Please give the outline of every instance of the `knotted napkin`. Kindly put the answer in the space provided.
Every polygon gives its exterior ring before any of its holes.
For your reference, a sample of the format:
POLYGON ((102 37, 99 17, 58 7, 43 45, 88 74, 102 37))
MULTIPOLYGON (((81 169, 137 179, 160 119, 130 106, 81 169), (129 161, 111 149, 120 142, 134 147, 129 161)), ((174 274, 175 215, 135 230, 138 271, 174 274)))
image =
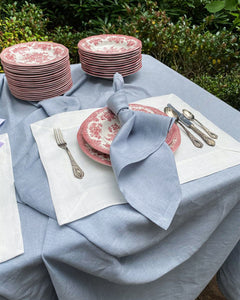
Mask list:
POLYGON ((181 190, 173 152, 165 141, 167 135, 175 120, 166 116, 152 114, 139 111, 133 111, 129 109, 127 98, 124 88, 124 82, 122 77, 119 73, 115 73, 113 84, 114 92, 107 102, 108 108, 118 117, 121 127, 110 148, 110 157, 115 176, 120 190, 128 203, 140 213, 164 229, 168 228, 175 214, 181 199, 181 190))

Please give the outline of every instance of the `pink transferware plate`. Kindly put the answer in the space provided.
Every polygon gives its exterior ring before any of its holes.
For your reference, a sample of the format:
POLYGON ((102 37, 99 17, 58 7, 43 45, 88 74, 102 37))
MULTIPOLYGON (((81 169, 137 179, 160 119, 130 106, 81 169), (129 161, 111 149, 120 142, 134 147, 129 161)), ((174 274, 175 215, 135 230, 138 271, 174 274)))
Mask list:
POLYGON ((67 83, 67 84, 58 88, 53 89, 49 90, 45 93, 45 91, 43 90, 39 90, 35 93, 32 93, 32 91, 30 88, 24 92, 19 91, 18 89, 13 86, 11 86, 9 85, 10 92, 11 90, 12 95, 18 99, 29 101, 38 101, 51 98, 62 95, 63 94, 67 92, 72 86, 72 80, 70 79, 67 83))
POLYGON ((61 95, 63 90, 68 87, 71 86, 72 86, 72 80, 70 77, 67 82, 58 87, 49 87, 49 89, 40 88, 32 90, 31 87, 21 88, 11 85, 9 85, 9 87, 11 91, 14 91, 20 95, 28 97, 31 96, 42 95, 46 96, 51 94, 61 95))
POLYGON ((22 66, 42 66, 47 64, 54 63, 62 59, 68 55, 68 49, 63 45, 51 42, 30 42, 26 43, 20 43, 9 47, 3 50, 0 56, 2 61, 11 65, 22 66))
POLYGON ((78 46, 79 49, 86 52, 91 53, 99 53, 104 56, 106 54, 118 54, 127 53, 135 50, 139 48, 141 48, 142 44, 141 41, 134 37, 130 36, 114 34, 104 34, 102 35, 97 35, 88 37, 79 41, 78 46))
POLYGON ((30 88, 33 93, 35 92, 35 88, 37 92, 37 90, 41 89, 46 92, 48 92, 47 91, 49 87, 52 88, 56 89, 60 88, 64 85, 70 80, 71 80, 71 74, 70 72, 60 78, 53 79, 50 81, 46 81, 42 83, 40 79, 39 82, 23 82, 15 80, 6 76, 8 80, 8 85, 12 85, 18 87, 19 89, 24 91, 26 88, 30 88))
POLYGON ((70 85, 64 89, 60 92, 60 90, 56 95, 56 93, 44 95, 40 94, 35 96, 31 96, 29 97, 25 95, 22 96, 18 93, 13 92, 15 91, 11 91, 11 93, 15 98, 26 101, 41 101, 41 100, 53 98, 64 94, 65 93, 73 86, 71 85, 70 85))
POLYGON ((77 140, 80 147, 83 152, 89 157, 95 161, 99 163, 104 165, 111 166, 110 156, 107 154, 101 152, 91 147, 84 139, 82 133, 82 129, 83 127, 81 126, 77 134, 77 140))
POLYGON ((22 87, 32 87, 32 89, 39 87, 41 87, 45 88, 50 85, 54 85, 59 86, 56 84, 64 84, 64 81, 65 83, 67 79, 71 77, 71 72, 67 70, 65 72, 60 75, 62 76, 55 76, 43 78, 33 78, 36 80, 32 80, 28 78, 23 78, 15 77, 9 74, 10 73, 5 73, 5 74, 7 78, 8 84, 11 84, 22 87))
MULTIPOLYGON (((96 72, 88 70, 89 69, 82 68, 84 72, 92 76, 100 78, 109 79, 113 79, 114 73, 118 71, 116 69, 115 72, 107 73, 96 72)), ((131 75, 137 72, 141 69, 142 65, 142 63, 140 66, 130 71, 126 72, 119 71, 120 74, 124 77, 131 75)))
MULTIPOLYGON (((80 128, 82 137, 90 147, 102 153, 109 154, 111 144, 113 140, 120 128, 120 124, 117 117, 106 107, 96 111, 89 116, 83 123, 80 128)), ((178 148, 181 142, 180 130, 176 124, 174 124, 168 134, 165 142, 169 145, 173 152, 178 148)), ((156 114, 163 115, 167 115, 158 109, 153 107, 137 104, 129 104, 130 108, 137 111, 143 111, 143 112, 156 114)))
POLYGON ((54 73, 53 73, 38 75, 24 74, 24 73, 21 75, 12 73, 7 70, 5 70, 5 72, 7 79, 9 78, 13 79, 17 81, 26 82, 32 82, 34 83, 35 81, 45 83, 43 82, 47 82, 61 78, 66 75, 66 74, 71 72, 70 65, 71 64, 67 65, 66 64, 65 68, 54 73))
POLYGON ((108 66, 107 64, 104 66, 99 66, 87 63, 82 62, 82 67, 86 67, 90 69, 102 72, 113 71, 113 73, 116 69, 117 68, 119 70, 125 70, 132 69, 138 66, 142 63, 142 59, 140 57, 139 59, 131 63, 128 63, 120 65, 108 66))
POLYGON ((117 72, 121 74, 121 75, 126 74, 130 74, 135 71, 140 69, 142 65, 141 61, 139 64, 133 67, 125 68, 119 68, 107 69, 103 71, 99 69, 93 68, 87 67, 89 66, 82 65, 82 69, 85 71, 90 71, 88 72, 94 73, 100 75, 113 75, 117 72))
POLYGON ((86 58, 81 55, 80 54, 80 59, 81 63, 90 64, 88 65, 102 66, 100 67, 109 66, 123 66, 127 64, 131 64, 143 58, 141 54, 139 54, 130 59, 122 60, 110 61, 104 60, 100 60, 90 59, 86 58))
POLYGON ((35 75, 51 72, 55 72, 60 69, 64 67, 64 65, 68 63, 69 61, 69 55, 68 55, 63 58, 64 59, 59 60, 54 63, 52 63, 41 65, 34 65, 30 66, 26 65, 25 66, 19 65, 21 66, 7 63, 2 60, 1 61, 2 64, 4 68, 14 73, 18 73, 22 74, 22 72, 26 72, 26 71, 30 74, 37 74, 35 75))
POLYGON ((131 65, 135 64, 139 61, 142 61, 142 57, 140 56, 136 59, 124 62, 112 63, 108 63, 104 61, 102 62, 90 61, 84 60, 86 59, 81 59, 81 64, 84 64, 89 66, 90 67, 97 67, 103 69, 106 67, 109 68, 114 68, 125 67, 127 65, 131 65))
POLYGON ((140 53, 141 53, 142 48, 140 47, 130 52, 122 53, 110 54, 112 53, 105 54, 107 53, 95 53, 83 51, 79 49, 78 48, 78 52, 79 54, 85 56, 83 57, 87 57, 90 59, 94 59, 98 60, 105 59, 108 61, 114 60, 113 61, 120 59, 122 59, 124 60, 132 57, 140 53))

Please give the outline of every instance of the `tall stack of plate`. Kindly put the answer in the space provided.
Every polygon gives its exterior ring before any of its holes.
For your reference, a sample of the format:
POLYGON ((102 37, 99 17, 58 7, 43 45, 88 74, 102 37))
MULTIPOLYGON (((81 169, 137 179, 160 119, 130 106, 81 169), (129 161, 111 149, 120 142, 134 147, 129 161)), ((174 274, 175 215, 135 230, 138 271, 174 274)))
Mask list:
POLYGON ((11 93, 18 99, 30 101, 37 101, 61 95, 68 91, 72 86, 72 82, 69 58, 69 52, 67 48, 60 44, 49 42, 29 42, 27 43, 22 43, 14 45, 3 50, 0 56, 1 60, 11 93))
POLYGON ((141 41, 134 37, 130 36, 114 34, 105 34, 101 35, 92 36, 88 37, 79 41, 78 46, 78 51, 82 68, 87 74, 97 77, 106 78, 113 78, 114 73, 118 72, 124 77, 132 74, 137 72, 142 66, 142 57, 141 53, 142 45, 141 41))

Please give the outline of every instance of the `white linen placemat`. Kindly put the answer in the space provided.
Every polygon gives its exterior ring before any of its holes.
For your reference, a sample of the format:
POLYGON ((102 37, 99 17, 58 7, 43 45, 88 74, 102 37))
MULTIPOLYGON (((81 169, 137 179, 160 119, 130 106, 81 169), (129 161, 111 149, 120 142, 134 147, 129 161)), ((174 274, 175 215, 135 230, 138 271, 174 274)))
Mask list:
POLYGON ((1 206, 0 213, 0 263, 6 261, 23 253, 24 253, 23 243, 19 216, 15 193, 12 165, 10 146, 8 137, 7 133, 0 136, 0 144, 3 144, 0 148, 0 208, 1 206))
MULTIPOLYGON (((61 113, 35 123, 31 124, 31 129, 38 146, 40 157, 47 174, 52 198, 58 221, 60 225, 73 221, 112 205, 126 203, 119 190, 111 168, 100 164, 92 160, 83 153, 79 147, 76 136, 81 123, 96 109, 85 110, 61 113), (60 127, 74 157, 85 172, 85 177, 81 180, 74 178, 69 159, 64 150, 60 149, 56 144, 53 133, 54 127, 60 127)), ((188 109, 194 114, 196 118, 212 131, 218 135, 215 147, 211 147, 205 144, 201 149, 194 147, 184 131, 180 128, 182 141, 180 146, 175 153, 175 158, 180 182, 183 183, 200 178, 233 166, 240 163, 240 143, 227 134, 175 95, 174 94, 144 99, 136 102, 141 104, 155 107, 163 111, 165 106, 170 103, 181 111, 184 108, 188 109)))

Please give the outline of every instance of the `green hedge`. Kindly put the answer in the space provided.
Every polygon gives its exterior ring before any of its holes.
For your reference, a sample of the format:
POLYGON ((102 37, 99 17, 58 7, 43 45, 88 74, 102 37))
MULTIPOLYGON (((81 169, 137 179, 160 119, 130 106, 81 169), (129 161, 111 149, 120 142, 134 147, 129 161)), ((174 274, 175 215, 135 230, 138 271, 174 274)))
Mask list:
MULTIPOLYGON (((161 61, 195 82, 227 103, 239 109, 240 105, 240 95, 239 88, 240 84, 239 47, 239 32, 236 28, 232 31, 222 26, 218 27, 221 14, 208 16, 205 5, 211 1, 205 0, 182 1, 176 0, 162 1, 158 3, 150 0, 140 1, 128 0, 106 1, 107 17, 103 18, 105 14, 101 3, 95 0, 81 1, 38 1, 42 8, 35 4, 21 1, 10 4, 3 0, 0 5, 0 51, 9 46, 20 42, 48 40, 64 44, 69 50, 71 63, 79 63, 77 48, 78 41, 86 36, 103 33, 118 33, 135 36, 141 40, 143 45, 143 53, 149 54, 161 61), (55 17, 51 16, 54 5, 58 8, 61 4, 70 10, 63 13, 58 12, 55 17), (72 24, 68 18, 72 8, 75 12, 72 24), (61 24, 62 19, 66 25, 53 26, 54 17, 58 19, 57 24, 61 24), (85 30, 78 30, 74 20, 77 16, 79 26, 85 30), (178 17, 184 12, 188 17, 178 17), (198 8, 198 17, 193 19, 198 8), (90 18, 94 10, 94 19, 90 18), (51 9, 46 11, 47 4, 51 9), (167 12, 163 11, 164 6, 167 12)), ((222 23, 226 26, 230 19, 226 19, 228 14, 222 13, 222 23)), ((0 64, 0 72, 3 71, 0 64)))

